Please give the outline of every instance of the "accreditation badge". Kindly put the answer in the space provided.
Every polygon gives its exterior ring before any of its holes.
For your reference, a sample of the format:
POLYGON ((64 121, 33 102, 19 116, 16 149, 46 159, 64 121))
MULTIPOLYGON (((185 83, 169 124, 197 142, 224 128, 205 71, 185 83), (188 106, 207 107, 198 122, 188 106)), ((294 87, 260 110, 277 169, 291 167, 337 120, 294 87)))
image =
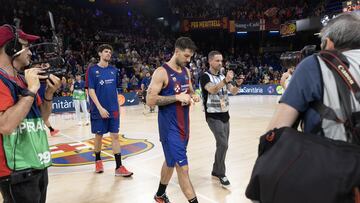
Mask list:
POLYGON ((226 105, 225 98, 221 98, 220 100, 221 110, 224 111, 225 111, 226 107, 226 105))

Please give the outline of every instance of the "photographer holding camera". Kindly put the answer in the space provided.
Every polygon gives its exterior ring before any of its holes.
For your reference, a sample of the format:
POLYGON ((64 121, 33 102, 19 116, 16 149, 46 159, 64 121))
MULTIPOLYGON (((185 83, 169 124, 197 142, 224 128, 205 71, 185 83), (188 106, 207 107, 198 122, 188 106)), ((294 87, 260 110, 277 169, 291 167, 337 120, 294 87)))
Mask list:
POLYGON ((253 170, 252 177, 246 191, 246 196, 250 199, 265 202, 287 203, 320 202, 358 202, 360 195, 359 191, 360 183, 360 158, 359 154, 360 136, 359 129, 360 113, 360 15, 353 13, 344 13, 331 20, 321 31, 321 52, 307 57, 298 65, 286 90, 268 127, 268 132, 260 138, 259 155, 253 170), (303 123, 303 132, 298 132, 296 122, 299 117, 303 123))
POLYGON ((206 120, 216 139, 216 148, 215 159, 212 171, 212 176, 218 178, 222 187, 228 187, 230 183, 225 174, 226 169, 225 166, 225 158, 228 147, 229 135, 229 103, 228 90, 234 95, 238 94, 240 83, 231 84, 234 78, 234 72, 230 69, 225 76, 219 72, 222 68, 223 58, 221 53, 217 51, 212 51, 208 54, 209 70, 202 75, 200 79, 200 84, 202 92, 203 104, 204 104, 206 120))
POLYGON ((1 193, 5 202, 32 202, 37 203, 46 201, 46 195, 48 179, 47 167, 51 166, 51 156, 44 124, 44 120, 48 120, 51 113, 53 94, 60 86, 60 79, 52 74, 48 75, 41 75, 47 73, 40 64, 35 67, 25 69, 30 63, 32 53, 29 49, 29 44, 40 38, 38 36, 30 35, 9 25, 4 25, 0 27, 0 96, 1 100, 0 105, 0 187, 1 193), (46 80, 47 85, 43 103, 37 93, 40 87, 40 80, 46 80), (17 73, 24 71, 24 76, 17 73))
MULTIPOLYGON (((324 104, 334 108, 339 115, 341 109, 339 105, 338 91, 336 91, 336 83, 331 73, 329 74, 325 64, 322 60, 318 60, 317 56, 313 55, 304 59, 297 67, 290 84, 282 97, 277 111, 268 128, 268 130, 285 126, 291 126, 302 112, 304 115, 305 132, 311 132, 320 121, 319 115, 309 104, 314 101, 324 101, 324 104)), ((360 16, 357 14, 343 14, 332 20, 325 26, 321 32, 321 46, 322 50, 338 50, 350 61, 350 70, 356 81, 360 81, 359 65, 360 49, 360 16)), ((336 135, 324 135, 330 138, 347 141, 344 130, 340 130, 341 132, 336 135)), ((342 127, 335 125, 342 129, 342 127)))

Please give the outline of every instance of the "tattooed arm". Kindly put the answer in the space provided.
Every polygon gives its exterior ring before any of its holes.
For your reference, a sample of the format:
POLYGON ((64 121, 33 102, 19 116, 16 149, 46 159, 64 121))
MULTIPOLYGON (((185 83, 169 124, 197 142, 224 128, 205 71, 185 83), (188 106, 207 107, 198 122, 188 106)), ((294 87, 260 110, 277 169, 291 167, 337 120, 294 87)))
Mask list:
POLYGON ((161 106, 163 106, 174 103, 178 101, 183 102, 181 103, 189 104, 190 102, 190 95, 185 93, 182 93, 178 95, 164 96, 160 96, 159 94, 162 88, 167 85, 168 81, 166 70, 162 67, 158 67, 155 71, 152 77, 152 79, 147 93, 146 102, 148 106, 152 107, 156 105, 161 106))

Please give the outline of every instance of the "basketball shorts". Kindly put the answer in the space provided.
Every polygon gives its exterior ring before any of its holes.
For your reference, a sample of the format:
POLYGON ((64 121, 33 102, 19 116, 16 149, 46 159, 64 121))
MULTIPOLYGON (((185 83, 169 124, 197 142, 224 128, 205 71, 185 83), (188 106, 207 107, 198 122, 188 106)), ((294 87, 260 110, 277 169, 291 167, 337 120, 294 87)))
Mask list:
POLYGON ((169 139, 163 140, 161 141, 163 150, 165 157, 166 163, 168 167, 173 167, 177 164, 182 167, 183 166, 188 165, 187 152, 187 148, 188 140, 183 141, 179 138, 177 139, 169 139))
POLYGON ((117 118, 109 118, 105 119, 99 118, 97 119, 91 118, 91 130, 93 134, 103 135, 109 132, 112 133, 119 133, 120 121, 119 117, 115 117, 117 118))

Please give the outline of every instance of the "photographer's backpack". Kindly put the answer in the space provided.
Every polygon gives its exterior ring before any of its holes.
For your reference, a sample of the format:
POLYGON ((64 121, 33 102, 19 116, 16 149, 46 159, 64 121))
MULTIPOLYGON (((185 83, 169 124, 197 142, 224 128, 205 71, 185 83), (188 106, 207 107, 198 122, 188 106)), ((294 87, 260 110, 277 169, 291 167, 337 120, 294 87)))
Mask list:
POLYGON ((249 199, 256 200, 262 203, 354 203, 360 203, 360 195, 359 191, 360 179, 360 112, 352 112, 351 95, 352 93, 358 102, 360 102, 360 88, 349 71, 349 64, 344 55, 337 51, 321 51, 318 55, 322 59, 333 74, 335 79, 340 101, 342 111, 345 119, 339 119, 334 110, 320 101, 311 104, 310 106, 320 114, 321 121, 317 126, 312 133, 305 133, 299 132, 295 129, 287 127, 273 130, 260 137, 258 156, 246 191, 246 195, 249 199), (346 135, 348 142, 335 140, 327 138, 323 135, 322 123, 325 119, 344 124, 346 135))

